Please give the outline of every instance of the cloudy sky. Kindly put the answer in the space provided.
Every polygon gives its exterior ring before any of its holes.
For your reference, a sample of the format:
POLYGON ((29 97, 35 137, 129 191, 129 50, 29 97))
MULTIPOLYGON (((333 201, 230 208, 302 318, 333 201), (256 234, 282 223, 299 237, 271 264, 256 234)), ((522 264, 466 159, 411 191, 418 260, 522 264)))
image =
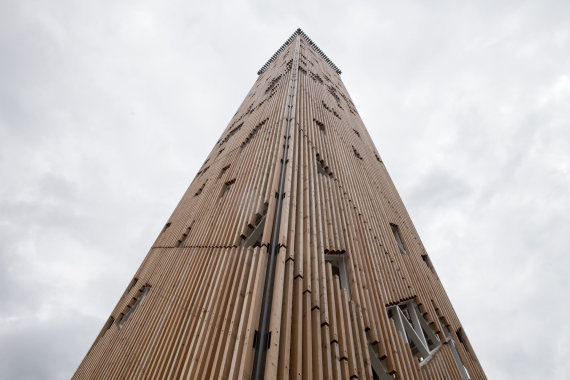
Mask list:
POLYGON ((297 27, 301 27, 343 71, 343 80, 391 174, 489 379, 570 379, 569 269, 570 259, 570 1, 557 1, 399 2, 319 1, 313 2, 175 1, 74 1, 8 0, 0 2, 0 341, 0 379, 66 379, 73 374, 168 217, 256 79, 256 72, 297 27))

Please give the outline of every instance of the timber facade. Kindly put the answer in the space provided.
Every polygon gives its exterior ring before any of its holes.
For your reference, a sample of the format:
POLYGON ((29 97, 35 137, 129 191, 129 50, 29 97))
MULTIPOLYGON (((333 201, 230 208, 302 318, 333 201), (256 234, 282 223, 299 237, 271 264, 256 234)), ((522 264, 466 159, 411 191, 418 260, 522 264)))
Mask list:
POLYGON ((255 83, 179 203, 76 372, 73 379, 411 379, 486 379, 483 371, 414 226, 363 123, 340 77, 340 71, 301 30, 297 30, 262 68, 255 83))

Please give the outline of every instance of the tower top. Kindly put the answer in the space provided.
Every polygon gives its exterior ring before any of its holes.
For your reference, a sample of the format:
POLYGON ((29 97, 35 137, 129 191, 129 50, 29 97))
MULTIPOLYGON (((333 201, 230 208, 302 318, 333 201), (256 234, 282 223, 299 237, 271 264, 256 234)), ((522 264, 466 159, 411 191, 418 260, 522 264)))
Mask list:
POLYGON ((298 35, 305 39, 310 46, 331 66, 336 73, 341 74, 341 71, 322 51, 299 27, 285 42, 270 58, 261 68, 257 73, 259 75, 263 73, 267 68, 277 57, 289 44, 293 42, 296 36, 298 35))

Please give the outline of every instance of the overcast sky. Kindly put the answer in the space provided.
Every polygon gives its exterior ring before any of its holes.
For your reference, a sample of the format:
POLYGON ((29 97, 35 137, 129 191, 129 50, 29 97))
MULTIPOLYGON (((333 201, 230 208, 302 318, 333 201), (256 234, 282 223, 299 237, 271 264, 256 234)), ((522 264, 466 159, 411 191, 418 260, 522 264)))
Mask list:
POLYGON ((211 1, 61 1, 3 0, 0 8, 0 379, 66 379, 73 374, 175 206, 256 79, 256 72, 297 27, 301 27, 343 72, 341 76, 402 197, 489 379, 570 379, 570 298, 567 293, 570 283, 570 1, 510 1, 444 2, 440 1, 394 2, 323 1, 304 4, 294 1, 223 2, 211 1))

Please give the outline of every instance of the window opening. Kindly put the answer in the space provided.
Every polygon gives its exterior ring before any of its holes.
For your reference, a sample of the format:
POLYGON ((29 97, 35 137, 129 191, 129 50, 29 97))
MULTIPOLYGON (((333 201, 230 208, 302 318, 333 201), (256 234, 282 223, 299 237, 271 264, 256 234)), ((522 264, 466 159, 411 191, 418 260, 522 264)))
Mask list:
POLYGON ((242 144, 241 145, 241 149, 243 149, 255 136, 261 128, 268 120, 268 118, 267 118, 261 122, 254 128, 253 129, 242 144))
POLYGON ((461 375, 463 380, 470 380, 470 377, 464 364, 458 352, 454 341, 450 331, 443 318, 440 318, 440 322, 443 328, 444 334, 449 344, 455 362, 461 375))
POLYGON ((328 92, 332 95, 339 105, 340 105, 340 99, 338 95, 336 93, 336 89, 332 86, 328 85, 330 86, 327 86, 328 92))
POLYGON ((220 172, 218 178, 221 178, 229 168, 232 165, 228 165, 224 167, 223 167, 220 172))
POLYGON ((378 162, 382 163, 382 161, 379 155, 375 153, 375 157, 378 162))
POLYGON ((361 160, 363 160, 362 156, 360 154, 356 149, 354 146, 352 146, 353 152, 356 157, 361 160))
POLYGON ((224 196, 229 190, 234 183, 235 183, 236 179, 235 178, 225 183, 224 187, 220 196, 220 198, 224 197, 224 196))
POLYGON ((209 168, 209 166, 206 167, 198 172, 197 175, 198 176, 199 176, 205 173, 209 168))
POLYGON ((466 338, 464 337, 462 328, 460 327, 456 332, 457 337, 460 342, 464 347, 465 351, 470 354, 470 350, 469 350, 466 338))
POLYGON ((433 265, 432 267, 431 262, 427 254, 423 254, 422 256, 421 254, 422 259, 430 270, 433 272, 433 265))
POLYGON ((248 107, 245 113, 247 115, 253 112, 254 108, 254 103, 251 103, 248 107))
POLYGON ((146 296, 150 290, 150 285, 147 284, 142 288, 139 290, 139 294, 137 298, 135 298, 133 303, 132 304, 132 305, 127 306, 128 310, 124 313, 123 314, 118 324, 120 328, 121 328, 131 315, 139 304, 141 303, 146 296))
POLYGON ((402 336, 405 342, 409 344, 413 355, 417 357, 421 365, 425 364, 426 360, 430 358, 434 351, 441 346, 441 342, 431 326, 425 318, 414 300, 408 300, 397 305, 389 306, 387 309, 388 316, 394 321, 396 328, 402 336))
POLYGON ((326 134, 325 128, 323 123, 315 119, 313 119, 313 120, 317 126, 318 126, 320 131, 326 134))
POLYGON ((354 133, 360 138, 361 138, 360 133, 355 129, 353 129, 354 133))
POLYGON ((206 180, 194 195, 195 196, 197 196, 201 194, 206 184, 207 180, 206 180))
MULTIPOLYGON (((272 91, 276 88, 278 83, 282 76, 281 74, 280 74, 272 80, 265 92, 265 94, 266 94, 272 91)), ((289 70, 289 62, 287 65, 289 70)), ((291 63, 292 65, 292 60, 291 63)))
POLYGON ((317 74, 311 71, 310 70, 309 74, 311 78, 315 81, 320 82, 318 83, 323 84, 323 81, 321 77, 317 74))
POLYGON ((229 131, 226 137, 222 140, 221 144, 225 143, 226 142, 236 133, 242 128, 243 124, 243 122, 237 126, 229 131))
POLYGON ((184 233, 180 239, 179 239, 177 247, 179 248, 184 246, 185 243, 188 237, 189 233, 191 229, 191 226, 189 226, 184 233))
POLYGON ((398 226, 394 224, 390 224, 391 228, 395 238, 397 244, 399 249, 402 254, 406 254, 407 253, 405 249, 400 235, 399 228, 398 226))
POLYGON ((318 173, 323 175, 328 176, 328 173, 324 164, 322 160, 317 160, 317 165, 318 173))
POLYGON ((171 226, 171 222, 168 222, 168 224, 167 222, 163 228, 162 232, 160 233, 163 233, 171 226))
POLYGON ((330 263, 332 271, 333 276, 338 276, 341 289, 346 289, 349 300, 350 298, 350 293, 348 277, 346 268, 345 255, 345 251, 331 251, 325 250, 324 258, 326 263, 330 263))
POLYGON ((320 158, 319 154, 316 154, 317 164, 317 171, 318 173, 328 177, 332 176, 332 174, 329 170, 327 166, 325 165, 324 160, 320 159, 320 158))
POLYGON ((243 247, 256 246, 260 246, 263 235, 264 227, 266 218, 267 210, 267 203, 265 206, 263 214, 257 214, 256 216, 255 225, 249 225, 249 231, 248 235, 241 235, 242 240, 241 245, 243 247))

